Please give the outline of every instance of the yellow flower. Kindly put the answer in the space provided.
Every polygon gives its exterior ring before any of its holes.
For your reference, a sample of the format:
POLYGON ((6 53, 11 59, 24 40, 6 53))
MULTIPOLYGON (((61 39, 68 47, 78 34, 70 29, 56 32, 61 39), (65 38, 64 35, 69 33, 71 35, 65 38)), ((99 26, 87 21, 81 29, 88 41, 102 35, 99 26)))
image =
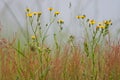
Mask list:
POLYGON ((30 12, 30 9, 28 8, 27 7, 26 12, 30 12))
POLYGON ((37 13, 39 17, 43 14, 40 12, 37 13))
POLYGON ((75 17, 78 19, 83 19, 87 17, 85 15, 79 16, 79 15, 75 17))
POLYGON ((86 15, 82 15, 81 17, 82 19, 86 18, 86 15))
POLYGON ((63 24, 65 22, 61 19, 56 22, 59 24, 63 24))
POLYGON ((96 27, 103 29, 106 27, 103 25, 101 25, 96 27))
POLYGON ((89 24, 94 25, 96 23, 95 20, 91 19, 93 20, 89 20, 89 24))
POLYGON ((103 24, 110 25, 112 24, 111 20, 107 20, 103 22, 105 23, 103 24))
POLYGON ((33 12, 34 15, 37 15, 37 12, 33 12))
POLYGON ((60 13, 61 12, 57 11, 53 14, 56 16, 60 14, 60 13))
POLYGON ((34 41, 36 37, 34 35, 30 37, 33 39, 34 41))
POLYGON ((80 19, 82 17, 80 16, 76 16, 77 19, 80 19))
POLYGON ((104 29, 105 27, 105 25, 103 23, 99 23, 97 27, 96 26, 97 30, 99 28, 104 29))
POLYGON ((49 11, 52 11, 54 9, 52 8, 48 8, 49 11))
POLYGON ((28 18, 29 17, 32 17, 33 15, 33 13, 27 13, 28 18))
POLYGON ((98 22, 99 27, 100 25, 104 25, 103 22, 98 22))

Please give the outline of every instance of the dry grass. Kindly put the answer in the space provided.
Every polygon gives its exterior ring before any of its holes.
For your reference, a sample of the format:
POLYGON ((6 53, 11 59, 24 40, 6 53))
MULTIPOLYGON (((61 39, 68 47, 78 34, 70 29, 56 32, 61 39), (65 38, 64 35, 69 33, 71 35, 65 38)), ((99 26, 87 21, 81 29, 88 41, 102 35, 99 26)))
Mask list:
MULTIPOLYGON (((32 51, 29 53, 25 53, 25 55, 26 57, 21 56, 15 49, 11 48, 11 47, 7 41, 8 40, 2 39, 0 44, 0 74, 0 80, 94 80, 92 79, 93 75, 91 74, 92 72, 92 62, 91 58, 88 57, 82 52, 80 47, 76 47, 75 46, 74 51, 69 45, 63 48, 65 49, 57 56, 45 53, 42 54, 42 64, 40 61, 40 54, 34 51, 32 51), (47 60, 48 59, 50 60, 47 60)), ((120 56, 120 44, 118 43, 119 44, 114 44, 109 47, 111 49, 109 50, 104 50, 103 53, 100 53, 100 47, 97 47, 95 51, 96 55, 95 62, 96 63, 95 66, 96 80, 119 80, 120 78, 120 56)), ((57 54, 55 50, 53 54, 57 54)), ((26 50, 25 52, 27 52, 26 50)))

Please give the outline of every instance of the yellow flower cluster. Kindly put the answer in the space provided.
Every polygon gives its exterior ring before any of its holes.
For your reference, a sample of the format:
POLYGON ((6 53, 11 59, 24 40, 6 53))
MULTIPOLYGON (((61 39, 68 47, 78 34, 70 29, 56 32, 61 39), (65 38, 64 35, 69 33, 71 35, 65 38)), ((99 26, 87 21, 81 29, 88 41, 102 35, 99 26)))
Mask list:
POLYGON ((100 29, 98 28, 104 29, 105 27, 105 25, 100 23, 97 27, 96 25, 96 29, 100 29))
POLYGON ((34 15, 42 16, 40 15, 43 13, 39 12, 29 12, 31 13, 27 13, 28 18, 29 17, 32 17, 34 15))
POLYGON ((104 23, 104 24, 108 25, 112 25, 112 24, 111 20, 107 20, 103 21, 104 23))
POLYGON ((107 20, 103 21, 104 22, 97 24, 99 25, 95 27, 98 29, 99 28, 104 29, 108 27, 110 25, 112 25, 112 21, 110 20, 107 20))
POLYGON ((82 16, 79 15, 75 17, 78 19, 82 19, 86 18, 86 15, 80 15, 82 16))
POLYGON ((34 15, 38 15, 40 17, 42 13, 40 12, 31 12, 31 11, 28 7, 26 10, 27 14, 25 14, 29 17, 32 17, 34 15))
MULTIPOLYGON (((29 17, 33 17, 31 16, 38 15, 39 17, 43 14, 40 12, 33 12, 28 8, 27 7, 26 12, 28 14, 25 14, 29 17)), ((56 16, 60 14, 59 10, 58 12, 57 10, 55 13, 54 11, 54 16, 56 16)), ((51 12, 52 10, 53 12, 53 8, 50 7, 50 8, 47 9, 51 12)))
MULTIPOLYGON (((96 29, 100 29, 98 28, 105 29, 106 29, 110 26, 108 25, 112 25, 112 21, 110 20, 107 20, 103 21, 103 22, 98 24, 96 27, 96 29)), ((86 23, 87 21, 89 25, 89 27, 96 24, 97 22, 93 19, 86 19, 86 23)), ((78 19, 85 19, 87 17, 84 15, 79 15, 75 17, 78 19)))

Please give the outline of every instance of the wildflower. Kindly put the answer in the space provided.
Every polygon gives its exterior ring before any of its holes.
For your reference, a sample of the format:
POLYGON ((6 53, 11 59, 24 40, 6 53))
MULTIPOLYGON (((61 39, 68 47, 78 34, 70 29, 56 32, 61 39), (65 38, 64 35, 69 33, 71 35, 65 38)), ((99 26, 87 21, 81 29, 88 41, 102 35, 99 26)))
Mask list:
POLYGON ((30 12, 30 9, 28 8, 27 7, 26 12, 30 12))
POLYGON ((99 28, 104 29, 105 27, 106 26, 102 23, 98 23, 100 24, 95 28, 98 29, 99 28))
POLYGON ((90 25, 94 25, 96 23, 95 20, 91 19, 93 20, 89 20, 89 23, 90 25))
POLYGON ((56 16, 60 14, 60 13, 61 12, 57 11, 53 14, 56 16))
POLYGON ((106 26, 103 25, 99 26, 99 28, 104 29, 105 27, 106 26))
POLYGON ((100 25, 104 25, 104 23, 102 22, 98 22, 99 27, 100 25))
POLYGON ((52 11, 54 9, 52 8, 48 8, 49 11, 52 11))
POLYGON ((108 25, 112 25, 112 24, 111 20, 106 20, 105 22, 104 20, 104 24, 108 25))
POLYGON ((43 14, 40 12, 37 13, 39 17, 43 14))
POLYGON ((63 24, 65 22, 61 19, 56 22, 59 24, 63 24))
POLYGON ((80 16, 76 16, 77 19, 80 19, 82 17, 80 16))
POLYGON ((78 19, 83 19, 87 17, 85 15, 79 16, 79 15, 75 17, 78 19))
POLYGON ((27 15, 28 17, 32 17, 33 15, 33 13, 28 13, 27 15))
POLYGON ((96 26, 96 29, 100 29, 98 28, 104 29, 106 27, 104 25, 103 25, 96 26))
POLYGON ((86 15, 82 15, 81 17, 82 19, 86 18, 86 15))
POLYGON ((33 12, 34 15, 37 15, 37 12, 33 12))
POLYGON ((30 37, 33 39, 34 41, 36 37, 34 35, 30 37))

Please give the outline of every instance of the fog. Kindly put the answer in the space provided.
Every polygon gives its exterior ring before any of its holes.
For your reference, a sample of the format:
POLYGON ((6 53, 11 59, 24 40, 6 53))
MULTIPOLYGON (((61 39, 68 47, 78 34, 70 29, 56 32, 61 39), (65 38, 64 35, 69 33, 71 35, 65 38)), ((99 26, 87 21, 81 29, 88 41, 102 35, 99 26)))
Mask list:
MULTIPOLYGON (((75 16, 80 14, 84 14, 89 18, 97 20, 98 22, 104 20, 111 19, 113 23, 113 24, 110 28, 111 33, 114 33, 113 37, 114 36, 120 32, 120 12, 120 0, 21 0, 0 0, 0 22, 2 26, 4 31, 3 34, 7 36, 8 36, 14 32, 16 32, 20 27, 23 28, 26 26, 25 19, 25 10, 26 8, 30 8, 33 11, 41 11, 43 15, 42 14, 42 19, 43 27, 49 20, 49 16, 48 9, 49 7, 53 7, 56 10, 60 11, 61 15, 60 13, 59 18, 64 20, 65 22, 64 26, 63 24, 64 30, 64 31, 69 33, 70 34, 76 35, 76 37, 83 37, 80 35, 84 33, 83 32, 82 26, 79 25, 77 21, 75 17, 75 16), (6 32, 10 31, 9 32, 9 33, 6 32)), ((55 29, 50 29, 50 33, 51 32, 55 29)))

